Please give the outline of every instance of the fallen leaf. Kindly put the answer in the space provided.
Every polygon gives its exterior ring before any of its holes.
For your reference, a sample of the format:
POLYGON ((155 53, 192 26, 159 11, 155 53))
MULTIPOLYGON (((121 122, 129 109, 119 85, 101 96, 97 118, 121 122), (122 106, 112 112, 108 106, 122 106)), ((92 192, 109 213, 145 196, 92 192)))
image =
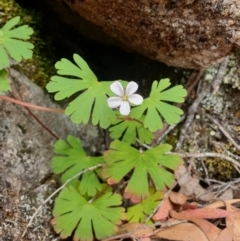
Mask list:
POLYGON ((231 227, 228 227, 222 230, 220 234, 215 241, 232 241, 233 239, 233 226, 229 226, 231 227))
POLYGON ((232 214, 233 213, 222 209, 204 208, 199 208, 197 209, 193 209, 185 210, 179 213, 178 213, 175 211, 174 210, 170 211, 170 215, 172 218, 179 219, 184 219, 188 220, 196 218, 201 219, 209 219, 224 218, 232 214))
POLYGON ((224 200, 224 201, 219 200, 212 203, 204 207, 205 208, 217 208, 226 207, 227 204, 233 204, 239 202, 240 202, 240 199, 232 199, 228 200, 224 200))
POLYGON ((153 220, 156 220, 165 221, 166 219, 169 215, 169 211, 172 210, 173 210, 173 205, 169 199, 170 198, 165 198, 167 199, 164 199, 162 204, 159 208, 156 213, 153 217, 153 220))
POLYGON ((216 239, 220 234, 222 230, 218 228, 213 224, 206 220, 202 219, 193 219, 189 220, 192 221, 194 223, 202 230, 209 240, 210 241, 215 241, 216 239))
POLYGON ((165 228, 161 230, 156 233, 156 237, 165 239, 169 240, 188 241, 209 241, 206 236, 201 230, 201 229, 194 224, 192 223, 181 223, 168 228, 165 228))
POLYGON ((170 191, 169 198, 174 204, 178 204, 181 205, 185 204, 187 200, 187 196, 184 195, 180 193, 174 192, 172 191, 171 193, 170 191))
POLYGON ((149 237, 153 235, 154 234, 153 229, 149 227, 146 225, 138 223, 127 223, 120 226, 118 234, 131 233, 131 236, 138 239, 142 239, 142 241, 147 241, 149 237), (147 237, 147 240, 143 240, 146 239, 147 237))
POLYGON ((199 208, 198 207, 198 204, 196 203, 187 203, 182 205, 182 210, 195 209, 199 208))
POLYGON ((233 189, 231 188, 229 188, 223 192, 218 198, 221 200, 226 200, 233 199, 233 189))
POLYGON ((226 226, 228 227, 233 226, 233 241, 240 241, 240 210, 232 206, 231 203, 226 203, 226 207, 228 211, 234 213, 231 216, 227 217, 226 218, 226 226))

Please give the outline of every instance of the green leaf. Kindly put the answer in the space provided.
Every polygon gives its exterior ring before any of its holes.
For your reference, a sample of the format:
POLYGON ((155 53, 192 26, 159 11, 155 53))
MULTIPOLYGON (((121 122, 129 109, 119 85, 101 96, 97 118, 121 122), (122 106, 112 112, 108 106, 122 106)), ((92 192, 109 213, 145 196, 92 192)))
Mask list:
POLYGON ((65 115, 71 116, 71 120, 75 123, 82 123, 87 124, 91 118, 93 124, 96 125, 99 123, 102 128, 107 128, 111 122, 115 120, 115 115, 112 109, 108 107, 107 102, 107 95, 111 95, 110 86, 111 82, 98 82, 97 78, 91 70, 85 61, 78 55, 74 53, 74 60, 76 65, 66 59, 62 59, 61 61, 57 62, 55 66, 58 71, 58 75, 65 75, 73 77, 73 78, 57 76, 53 76, 50 83, 47 86, 47 90, 51 93, 56 92, 55 97, 56 100, 61 100, 67 98, 80 91, 82 91, 82 93, 72 101, 69 104, 65 111, 65 115))
POLYGON ((2 69, 1 71, 0 69, 0 94, 2 94, 2 93, 10 90, 11 89, 10 84, 10 82, 8 78, 7 77, 8 74, 6 70, 2 69))
MULTIPOLYGON (((158 191, 154 193, 153 189, 150 189, 150 196, 146 199, 139 203, 127 209, 126 218, 129 222, 138 223, 144 223, 146 218, 151 214, 158 205, 160 200, 163 198, 163 193, 158 191)), ((149 224, 151 223, 150 219, 149 222, 146 223, 149 224)))
POLYGON ((171 150, 171 146, 167 144, 161 144, 153 148, 146 151, 138 150, 128 145, 127 143, 115 140, 110 145, 111 150, 107 151, 104 156, 104 160, 107 162, 107 166, 103 170, 103 176, 108 179, 108 184, 114 184, 120 182, 126 175, 131 173, 130 179, 125 190, 124 197, 129 198, 134 202, 139 202, 149 196, 149 185, 148 181, 150 177, 155 187, 155 189, 160 191, 164 190, 166 186, 171 187, 174 183, 174 175, 170 172, 165 169, 176 170, 182 162, 181 158, 177 155, 169 154, 165 154, 171 150))
MULTIPOLYGON (((52 158, 51 166, 55 174, 63 173, 61 180, 63 184, 67 179, 72 177, 85 169, 95 166, 104 162, 103 157, 91 157, 86 154, 81 145, 81 141, 79 139, 69 135, 67 139, 68 143, 63 140, 57 141, 54 146, 54 153, 57 155, 52 158)), ((92 196, 96 195, 97 191, 101 191, 102 187, 100 183, 99 178, 95 171, 88 171, 82 175, 82 178, 80 184, 80 193, 83 195, 87 194, 88 196, 92 196)), ((70 182, 72 185, 76 183, 77 179, 73 180, 75 181, 70 182)))
POLYGON ((114 125, 109 129, 110 133, 110 137, 113 139, 118 139, 122 137, 122 141, 123 141, 129 144, 133 144, 136 142, 136 138, 140 138, 138 139, 143 143, 149 144, 152 142, 154 135, 147 129, 143 126, 143 124, 144 116, 139 119, 141 120, 130 118, 126 118, 120 119, 123 117, 121 116, 117 116, 117 118, 112 124, 114 125))
POLYGON ((15 17, 7 22, 0 30, 0 57, 1 55, 0 62, 0 69, 5 68, 10 66, 10 60, 8 56, 9 53, 10 57, 19 62, 24 58, 24 59, 28 59, 32 58, 32 50, 34 46, 31 43, 23 41, 29 39, 31 34, 33 33, 33 29, 26 25, 25 25, 12 29, 20 20, 20 17, 15 17))
POLYGON ((118 229, 117 225, 121 224, 121 221, 124 217, 124 208, 118 207, 122 202, 121 199, 121 195, 117 194, 112 194, 112 192, 107 192, 93 200, 87 200, 79 193, 77 189, 72 186, 64 188, 56 199, 53 212, 54 219, 52 221, 53 226, 55 231, 60 234, 61 238, 66 238, 70 236, 74 231, 74 240, 77 241, 79 240, 84 241, 92 241, 94 238, 93 231, 96 238, 100 240, 111 236, 116 233, 118 229))
POLYGON ((176 107, 164 102, 165 101, 175 102, 180 103, 184 102, 184 98, 187 93, 185 89, 180 85, 174 87, 166 90, 165 89, 171 85, 169 79, 163 79, 159 82, 155 81, 153 82, 151 92, 149 97, 145 99, 141 105, 134 108, 131 112, 131 117, 138 118, 142 116, 145 111, 147 112, 144 121, 144 127, 149 129, 152 133, 162 128, 163 124, 162 121, 161 116, 165 119, 168 124, 171 125, 179 122, 180 117, 183 113, 183 111, 177 107, 176 107))

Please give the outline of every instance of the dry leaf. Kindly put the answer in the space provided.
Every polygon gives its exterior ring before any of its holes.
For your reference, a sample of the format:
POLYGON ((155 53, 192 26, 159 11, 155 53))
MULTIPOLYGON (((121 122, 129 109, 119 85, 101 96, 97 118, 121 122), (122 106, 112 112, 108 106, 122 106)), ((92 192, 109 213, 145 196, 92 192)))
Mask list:
POLYGON ((179 193, 181 193, 187 196, 189 196, 193 195, 199 199, 205 201, 210 201, 214 199, 215 197, 213 193, 207 193, 205 189, 199 185, 199 179, 190 175, 187 169, 184 165, 181 165, 177 171, 175 171, 175 175, 177 179, 178 183, 181 187, 179 193))
POLYGON ((233 189, 231 188, 229 188, 223 192, 218 198, 221 200, 228 200, 233 199, 233 189))
POLYGON ((177 219, 184 219, 188 220, 196 218, 201 219, 210 219, 223 218, 228 216, 232 214, 232 212, 226 211, 227 210, 208 208, 199 208, 197 209, 193 209, 185 210, 179 213, 173 210, 171 211, 170 212, 171 217, 177 219))
MULTIPOLYGON (((131 233, 131 236, 135 238, 140 239, 143 241, 144 241, 144 239, 148 238, 153 235, 153 229, 152 229, 146 225, 138 223, 128 223, 121 225, 118 234, 131 233)), ((149 239, 145 240, 146 241, 149 239)))
POLYGON ((173 205, 169 199, 170 198, 165 198, 167 199, 164 199, 162 204, 159 208, 156 213, 153 217, 153 220, 158 220, 165 221, 166 219, 169 215, 169 211, 172 210, 173 210, 173 205))
POLYGON ((182 224, 175 225, 171 227, 167 228, 165 228, 157 232, 156 235, 157 237, 169 240, 188 241, 209 241, 205 235, 201 230, 201 229, 194 224, 190 223, 180 223, 182 224))
POLYGON ((224 200, 224 201, 219 200, 212 203, 204 207, 205 208, 220 208, 224 207, 228 204, 233 204, 239 202, 240 202, 240 199, 232 199, 228 200, 224 200))
POLYGON ((228 227, 221 231, 220 235, 218 237, 215 241, 232 241, 233 239, 233 226, 229 226, 231 227, 228 227))
POLYGON ((174 191, 170 192, 169 197, 169 198, 174 204, 178 204, 181 205, 185 204, 187 200, 187 196, 183 195, 184 194, 173 192, 174 191))
POLYGON ((192 221, 194 223, 202 230, 209 240, 210 241, 215 241, 216 239, 220 234, 222 230, 218 228, 213 224, 206 220, 202 219, 193 219, 189 220, 192 221))
POLYGON ((226 218, 226 226, 228 227, 233 226, 233 241, 240 241, 240 210, 234 207, 229 203, 226 203, 226 207, 228 211, 234 213, 231 216, 227 217, 226 218))

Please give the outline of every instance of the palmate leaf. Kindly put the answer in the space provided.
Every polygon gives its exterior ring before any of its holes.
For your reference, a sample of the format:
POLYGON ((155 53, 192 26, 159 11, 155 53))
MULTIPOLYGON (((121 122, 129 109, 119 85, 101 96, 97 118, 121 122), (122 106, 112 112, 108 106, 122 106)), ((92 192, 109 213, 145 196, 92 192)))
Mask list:
POLYGON ((164 90, 170 86, 170 82, 169 79, 163 79, 159 82, 155 81, 153 82, 151 92, 149 97, 145 99, 141 105, 134 108, 131 112, 131 116, 135 118, 140 118, 146 110, 147 111, 146 116, 144 120, 144 127, 149 129, 152 133, 162 128, 163 124, 162 121, 161 116, 165 119, 167 123, 171 125, 177 123, 180 119, 180 115, 182 115, 183 111, 177 107, 176 107, 164 102, 165 101, 180 103, 182 103, 187 93, 185 89, 180 85, 178 85, 172 88, 164 90))
POLYGON ((30 38, 30 36, 33 32, 32 28, 31 28, 27 25, 25 25, 12 29, 15 25, 19 23, 20 19, 20 17, 18 16, 8 21, 0 30, 0 69, 5 68, 10 66, 10 60, 8 55, 19 63, 23 59, 21 58, 28 59, 32 58, 32 50, 34 46, 30 43, 22 40, 26 40, 30 38))
MULTIPOLYGON (((150 189, 150 196, 146 199, 139 203, 133 206, 128 208, 126 214, 126 218, 129 222, 138 223, 144 223, 146 218, 151 214, 158 205, 160 201, 163 197, 163 193, 158 191, 154 193, 153 189, 150 189)), ((149 224, 151 223, 151 220, 150 220, 146 223, 149 224)))
POLYGON ((4 92, 9 91, 11 87, 10 86, 10 82, 8 78, 7 77, 7 71, 3 69, 1 70, 0 71, 0 94, 2 94, 4 92))
POLYGON ((124 219, 125 214, 124 212, 124 208, 118 207, 122 203, 120 194, 114 194, 111 192, 107 192, 93 200, 88 200, 79 193, 77 189, 72 186, 64 188, 56 199, 54 208, 53 213, 54 218, 52 222, 55 231, 60 234, 61 238, 66 238, 70 236, 74 231, 74 241, 92 241, 94 237, 93 232, 94 232, 96 238, 100 240, 112 236, 118 230, 117 225, 121 224, 121 219, 124 219))
POLYGON ((145 151, 138 150, 130 146, 126 143, 118 140, 114 140, 110 146, 111 150, 107 151, 104 156, 104 160, 107 162, 107 166, 103 170, 103 176, 108 179, 108 184, 113 184, 117 183, 123 179, 123 177, 132 172, 131 176, 124 193, 124 198, 130 198, 134 202, 139 202, 149 196, 149 190, 148 177, 150 177, 154 185, 156 190, 162 191, 166 186, 170 187, 174 182, 174 178, 173 174, 168 171, 163 167, 166 167, 172 170, 176 170, 182 161, 178 155, 168 154, 164 154, 170 150, 171 146, 167 144, 161 144, 149 150, 145 151))
MULTIPOLYGON (((67 139, 67 142, 60 140, 55 143, 54 148, 54 153, 57 155, 52 158, 51 166, 55 174, 63 173, 61 180, 63 183, 68 179, 72 177, 80 172, 85 169, 95 166, 104 162, 103 157, 91 157, 87 155, 81 146, 81 141, 77 138, 70 135, 67 139)), ((101 191, 102 187, 99 181, 98 175, 93 171, 88 171, 82 175, 82 178, 80 184, 80 193, 83 195, 87 194, 88 196, 92 196, 96 195, 97 191, 101 191)), ((72 186, 78 179, 74 179, 76 180, 71 182, 72 186)))
POLYGON ((109 130, 111 139, 119 139, 121 136, 123 141, 129 144, 134 144, 136 141, 137 136, 141 142, 144 143, 149 144, 152 142, 154 135, 147 129, 143 126, 143 124, 144 116, 139 119, 127 118, 120 119, 123 117, 121 116, 117 116, 116 120, 111 124, 113 125, 109 130))
POLYGON ((78 55, 74 53, 73 57, 76 65, 66 59, 62 59, 61 61, 57 62, 55 66, 58 71, 59 76, 60 75, 70 76, 75 78, 56 76, 52 77, 50 82, 47 86, 47 90, 51 93, 58 92, 55 96, 55 100, 61 100, 67 98, 80 91, 83 91, 78 97, 71 102, 69 104, 65 111, 65 115, 71 116, 71 120, 75 123, 82 123, 87 124, 91 118, 93 124, 96 125, 99 123, 102 128, 107 128, 110 124, 115 118, 115 115, 112 109, 108 107, 107 102, 107 94, 111 96, 110 85, 113 82, 98 82, 97 78, 91 70, 85 61, 78 55))

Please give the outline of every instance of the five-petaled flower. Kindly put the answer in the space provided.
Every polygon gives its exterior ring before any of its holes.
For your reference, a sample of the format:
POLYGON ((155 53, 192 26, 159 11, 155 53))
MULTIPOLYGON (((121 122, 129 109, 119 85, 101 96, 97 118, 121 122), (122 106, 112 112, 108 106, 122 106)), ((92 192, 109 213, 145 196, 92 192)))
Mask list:
POLYGON ((142 96, 138 94, 134 94, 137 90, 138 89, 138 85, 137 83, 132 81, 128 83, 128 84, 125 90, 122 85, 119 81, 116 81, 110 85, 110 88, 113 93, 117 95, 117 97, 112 97, 108 98, 107 103, 108 101, 108 106, 111 108, 116 108, 120 106, 120 113, 123 115, 129 115, 130 111, 130 103, 135 105, 139 105, 142 104, 143 100, 143 98, 142 96))

